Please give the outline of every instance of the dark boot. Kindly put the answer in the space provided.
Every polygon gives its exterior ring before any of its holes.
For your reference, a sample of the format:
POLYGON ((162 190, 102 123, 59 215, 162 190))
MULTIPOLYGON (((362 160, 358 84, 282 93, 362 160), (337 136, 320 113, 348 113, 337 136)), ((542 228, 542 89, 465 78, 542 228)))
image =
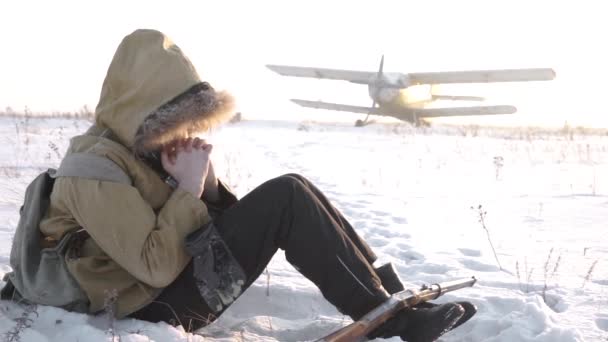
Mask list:
MULTIPOLYGON (((464 308, 465 312, 461 318, 456 322, 452 328, 452 330, 466 322, 470 319, 476 314, 477 310, 476 306, 470 302, 465 301, 455 302, 464 308)), ((420 308, 433 308, 439 305, 431 302, 422 302, 415 307, 420 308)))
MULTIPOLYGON (((405 289, 399 277, 391 263, 387 263, 375 269, 376 273, 379 277, 382 283, 382 285, 390 295, 406 290, 405 289)), ((465 311, 462 317, 456 322, 452 328, 452 330, 466 322, 476 314, 477 310, 476 306, 468 301, 455 302, 460 305, 465 311)), ((439 305, 431 302, 423 302, 415 306, 418 308, 426 308, 426 309, 435 307, 439 305)))
POLYGON ((389 294, 393 294, 399 292, 404 291, 405 289, 401 281, 392 264, 393 263, 387 263, 375 269, 376 273, 380 279, 383 287, 389 294))
POLYGON ((435 341, 444 334, 453 328, 453 327, 465 313, 464 308, 456 303, 447 303, 428 308, 418 308, 406 309, 386 322, 367 336, 371 339, 376 338, 388 338, 398 336, 404 341, 415 342, 430 342, 435 341))

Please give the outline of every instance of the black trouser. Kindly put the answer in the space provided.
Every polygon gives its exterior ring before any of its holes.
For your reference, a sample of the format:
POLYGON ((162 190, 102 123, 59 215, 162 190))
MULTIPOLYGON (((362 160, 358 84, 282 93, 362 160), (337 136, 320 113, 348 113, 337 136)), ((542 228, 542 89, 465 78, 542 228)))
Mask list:
MULTIPOLYGON (((313 282, 321 291, 324 297, 340 311, 356 319, 388 298, 371 264, 377 258, 370 248, 356 233, 350 224, 329 202, 321 192, 301 175, 286 175, 265 182, 214 219, 214 223, 228 247, 247 275, 246 288, 250 286, 264 270, 278 248, 284 249, 287 260, 301 273, 313 282)), ((191 262, 175 281, 152 303, 129 316, 140 319, 155 322, 162 321, 182 324, 185 329, 197 329, 211 322, 216 318, 200 296, 193 277, 193 267, 191 262)))

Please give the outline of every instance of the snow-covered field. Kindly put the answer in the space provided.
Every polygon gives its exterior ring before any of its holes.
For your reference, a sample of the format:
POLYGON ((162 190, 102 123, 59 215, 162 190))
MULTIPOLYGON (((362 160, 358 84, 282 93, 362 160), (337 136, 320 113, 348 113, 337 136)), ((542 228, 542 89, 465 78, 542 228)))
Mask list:
MULTIPOLYGON (((379 124, 357 129, 349 124, 246 121, 219 129, 209 138, 215 144, 214 161, 218 170, 241 196, 269 178, 292 172, 303 174, 317 184, 349 219, 380 256, 379 262, 393 261, 402 279, 412 286, 473 276, 479 279, 475 287, 447 294, 441 301, 463 299, 475 302, 480 311, 471 321, 444 337, 442 341, 608 341, 608 136, 579 135, 499 134, 488 129, 472 130, 465 136, 459 128, 441 127, 414 129, 406 125, 379 124), (480 206, 502 269, 498 265, 480 219, 480 206)), ((0 334, 11 333, 22 323, 21 341, 86 341, 113 340, 112 332, 123 341, 292 341, 313 340, 349 322, 326 302, 312 283, 298 274, 279 252, 271 262, 266 273, 215 323, 193 335, 164 324, 153 324, 129 319, 111 323, 106 317, 91 317, 42 306, 29 309, 6 301, 0 302, 0 334)), ((0 117, 0 276, 9 271, 10 244, 26 184, 41 170, 58 164, 70 137, 85 130, 89 122, 63 119, 19 119, 0 117)))

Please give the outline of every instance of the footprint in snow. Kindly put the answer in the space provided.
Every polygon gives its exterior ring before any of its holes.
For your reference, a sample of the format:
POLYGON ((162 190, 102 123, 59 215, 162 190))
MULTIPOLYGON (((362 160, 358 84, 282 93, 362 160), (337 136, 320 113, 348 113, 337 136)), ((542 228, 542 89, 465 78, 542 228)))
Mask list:
MULTIPOLYGON (((379 228, 374 228, 373 227, 372 232, 388 238, 401 237, 409 237, 409 235, 405 233, 403 233, 396 229, 377 227, 379 228)), ((380 226, 386 227, 389 225, 385 223, 378 224, 378 222, 373 222, 376 224, 380 226)))
POLYGON ((367 212, 362 211, 358 210, 356 212, 357 217, 363 219, 370 220, 374 218, 372 215, 367 212))
POLYGON ((399 224, 407 224, 408 222, 406 218, 405 217, 401 217, 393 216, 392 219, 394 223, 399 224))
POLYGON ((278 154, 276 152, 272 151, 266 151, 265 150, 264 155, 269 158, 274 159, 278 157, 278 154))
POLYGON ((540 224, 544 222, 544 219, 539 218, 531 216, 526 216, 523 218, 523 222, 525 223, 536 224, 540 224))
POLYGON ((473 257, 477 257, 481 256, 481 252, 480 250, 465 248, 459 248, 458 250, 465 256, 473 257))
POLYGON ((397 257, 407 263, 414 261, 422 261, 425 259, 423 255, 423 254, 416 252, 411 249, 411 247, 406 248, 408 249, 400 249, 396 254, 397 257))
POLYGON ((369 212, 373 213, 371 214, 381 217, 385 217, 390 216, 390 214, 386 212, 383 211, 373 210, 369 212))
POLYGON ((358 200, 357 203, 363 207, 367 207, 372 203, 366 200, 358 200))
POLYGON ((607 331, 608 333, 608 315, 598 315, 598 318, 596 318, 595 322, 598 328, 604 331, 607 331))
POLYGON ((396 247, 402 250, 411 250, 412 248, 412 246, 406 243, 402 242, 398 242, 397 244, 396 242, 396 247))
POLYGON ((389 239, 379 236, 375 236, 365 240, 373 247, 378 248, 386 246, 390 241, 389 239))
MULTIPOLYGON (((298 145, 295 147, 301 148, 305 148, 305 147, 317 145, 317 143, 315 142, 305 142, 303 143, 298 145)), ((298 149, 294 149, 292 150, 296 150, 298 149)))
POLYGON ((404 273, 412 273, 412 272, 424 274, 436 275, 440 275, 444 276, 447 273, 453 269, 453 268, 443 264, 423 263, 425 264, 414 264, 405 266, 404 273))
POLYGON ((352 225, 355 229, 356 230, 367 230, 368 228, 368 222, 362 220, 352 221, 352 225))
POLYGON ((459 262, 466 267, 472 270, 482 272, 492 272, 501 270, 496 266, 490 264, 486 264, 472 259, 460 259, 459 262))
POLYGON ((378 225, 376 226, 384 227, 388 227, 389 225, 389 223, 382 220, 374 220, 374 224, 378 225))
POLYGON ((544 300, 547 306, 552 310, 557 313, 561 313, 566 311, 568 309, 569 305, 564 301, 562 297, 554 294, 549 293, 545 293, 545 298, 544 300))
POLYGON ((392 239, 387 239, 388 241, 387 246, 383 249, 382 253, 389 255, 402 261, 406 264, 425 260, 424 255, 415 251, 412 247, 404 243, 391 244, 392 239))
POLYGON ((351 210, 350 208, 339 205, 343 208, 342 211, 343 215, 347 217, 347 218, 351 218, 357 216, 358 216, 358 211, 351 210))
POLYGON ((345 206, 347 206, 351 208, 359 209, 363 209, 367 206, 358 202, 353 202, 355 203, 350 203, 345 206))

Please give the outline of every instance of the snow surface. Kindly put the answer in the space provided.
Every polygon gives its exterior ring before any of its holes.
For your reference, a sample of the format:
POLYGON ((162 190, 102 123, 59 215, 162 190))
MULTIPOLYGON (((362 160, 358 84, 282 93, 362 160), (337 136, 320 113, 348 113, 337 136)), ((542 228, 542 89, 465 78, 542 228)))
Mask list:
MULTIPOLYGON (((473 276, 479 279, 475 287, 447 294, 438 301, 471 300, 480 310, 471 321, 443 337, 441 341, 606 341, 608 337, 608 228, 608 136, 581 135, 547 135, 445 127, 414 129, 407 125, 374 125, 357 129, 348 124, 246 121, 219 129, 208 138, 215 144, 214 162, 218 171, 241 197, 267 179, 291 172, 303 174, 317 184, 346 216, 380 256, 379 263, 393 261, 402 279, 412 286, 473 276), (486 213, 484 219, 503 269, 499 268, 479 218, 479 204, 486 213)), ((26 326, 20 334, 20 341, 94 341, 107 340, 136 341, 311 341, 350 322, 325 301, 314 285, 299 274, 279 252, 271 262, 266 273, 216 322, 192 335, 165 324, 155 324, 129 319, 113 322, 104 316, 94 317, 37 305, 29 315, 26 307, 5 301, 0 302, 0 335, 12 332, 22 321, 26 326)), ((50 166, 56 168, 71 136, 84 131, 90 125, 85 120, 6 118, 0 119, 0 276, 9 271, 10 246, 25 188, 37 173, 50 166)))

